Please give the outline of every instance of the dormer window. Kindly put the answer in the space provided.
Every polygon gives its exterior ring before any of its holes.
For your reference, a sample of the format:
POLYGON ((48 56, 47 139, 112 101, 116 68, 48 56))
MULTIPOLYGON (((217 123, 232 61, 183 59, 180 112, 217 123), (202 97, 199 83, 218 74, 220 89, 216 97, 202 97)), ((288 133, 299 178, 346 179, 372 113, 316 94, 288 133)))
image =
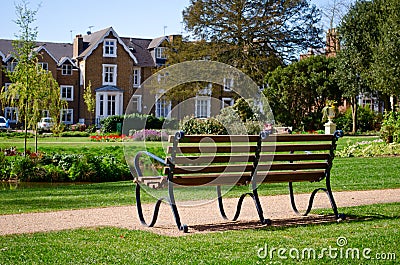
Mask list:
POLYGON ((44 62, 40 62, 38 63, 39 65, 43 70, 48 71, 48 63, 44 62))
POLYGON ((159 47, 155 49, 155 57, 158 59, 166 59, 165 51, 165 47, 159 47))
POLYGON ((62 64, 62 75, 72 75, 72 65, 68 64, 64 64, 63 66, 62 64))
POLYGON ((106 57, 115 57, 117 56, 116 49, 117 51, 116 40, 114 39, 105 39, 103 45, 103 56, 106 57))

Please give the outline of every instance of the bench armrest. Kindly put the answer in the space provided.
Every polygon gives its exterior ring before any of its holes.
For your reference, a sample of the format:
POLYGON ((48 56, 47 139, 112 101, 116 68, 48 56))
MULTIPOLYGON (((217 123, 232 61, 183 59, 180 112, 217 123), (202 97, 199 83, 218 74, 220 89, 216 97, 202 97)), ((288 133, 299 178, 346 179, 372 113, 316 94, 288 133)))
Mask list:
POLYGON ((135 156, 134 160, 135 170, 139 178, 143 176, 142 172, 140 168, 140 165, 139 160, 142 155, 146 155, 160 163, 165 166, 168 166, 168 164, 161 158, 147 151, 139 151, 135 156))

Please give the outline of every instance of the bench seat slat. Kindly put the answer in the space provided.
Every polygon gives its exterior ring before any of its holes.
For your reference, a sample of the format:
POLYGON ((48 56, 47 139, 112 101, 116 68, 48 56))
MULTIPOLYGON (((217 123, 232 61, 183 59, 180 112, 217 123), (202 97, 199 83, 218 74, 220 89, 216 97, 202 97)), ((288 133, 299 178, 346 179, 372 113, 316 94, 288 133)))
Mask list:
POLYGON ((281 152, 302 151, 326 151, 331 149, 331 144, 287 144, 283 145, 272 145, 262 146, 261 151, 264 152, 281 152))
MULTIPOLYGON (((253 168, 253 164, 241 164, 239 165, 227 165, 195 166, 179 166, 175 167, 174 172, 176 174, 187 174, 210 173, 238 173, 251 172, 253 168)), ((293 163, 262 165, 258 165, 257 170, 261 171, 265 171, 269 170, 271 171, 286 170, 302 170, 325 169, 329 166, 327 162, 310 162, 308 163, 293 163)), ((164 170, 164 174, 169 174, 169 168, 165 166, 164 170)))
POLYGON ((190 186, 211 185, 209 186, 222 185, 243 185, 247 184, 250 180, 250 174, 228 174, 224 175, 218 174, 213 174, 207 175, 203 174, 198 176, 174 176, 172 182, 179 185, 190 186))
MULTIPOLYGON (((192 164, 192 165, 208 163, 227 163, 232 162, 230 163, 243 162, 254 162, 254 155, 248 155, 242 154, 244 155, 236 155, 228 156, 230 155, 207 156, 178 156, 174 159, 176 164, 192 164)), ((274 154, 276 155, 270 154, 263 154, 259 157, 261 162, 272 161, 291 161, 314 160, 325 160, 329 159, 330 155, 326 153, 324 154, 274 154)))
POLYGON ((263 179, 261 183, 270 183, 293 182, 304 182, 306 181, 311 182, 318 181, 325 177, 325 173, 324 169, 319 171, 294 171, 288 172, 290 171, 284 172, 265 172, 265 174, 262 173, 264 172, 258 172, 257 177, 257 179, 263 179))
MULTIPOLYGON (((253 164, 241 164, 239 165, 222 165, 200 166, 189 166, 175 167, 174 172, 176 174, 187 174, 208 173, 238 173, 251 172, 253 168, 253 164)), ((168 174, 170 168, 166 167, 165 166, 164 174, 168 174)))
POLYGON ((306 170, 321 169, 325 169, 329 166, 327 162, 310 162, 308 163, 289 163, 281 164, 283 163, 277 164, 267 165, 259 164, 257 168, 257 170, 262 171, 270 170, 271 171, 294 170, 306 170))
MULTIPOLYGON (((182 146, 178 147, 177 154, 201 153, 254 153, 256 150, 256 146, 239 145, 233 146, 182 146)), ((262 146, 262 152, 280 152, 303 151, 326 151, 331 149, 331 144, 293 144, 291 145, 287 144, 285 145, 274 145, 262 146)), ((172 152, 172 148, 173 147, 169 146, 167 151, 170 155, 172 152)))
POLYGON ((254 160, 254 155, 248 155, 242 154, 244 155, 235 155, 229 156, 229 155, 207 156, 177 156, 175 159, 175 163, 178 164, 194 164, 213 163, 226 163, 230 162, 234 163, 239 162, 253 162, 254 160))
POLYGON ((305 135, 299 134, 290 134, 292 135, 286 134, 288 135, 270 135, 265 139, 263 139, 263 142, 301 142, 322 141, 332 141, 334 136, 329 134, 325 135, 321 134, 303 134, 305 135))
MULTIPOLYGON (((196 146, 179 146, 177 152, 179 154, 184 153, 182 154, 197 153, 250 153, 254 153, 256 149, 256 146, 240 145, 236 145, 238 146, 200 146, 202 147, 196 146)), ((172 152, 172 148, 173 147, 169 146, 167 151, 170 155, 172 152)))
POLYGON ((325 153, 321 154, 274 154, 276 155, 270 154, 262 154, 260 157, 260 162, 267 161, 293 161, 314 160, 325 160, 329 159, 330 155, 331 154, 325 153))
MULTIPOLYGON (((256 142, 258 141, 258 135, 186 135, 181 139, 178 141, 181 143, 200 143, 200 142, 209 140, 212 142, 216 142, 220 143, 225 142, 256 142)), ((169 142, 171 143, 174 141, 175 137, 173 135, 169 137, 169 142)))
MULTIPOLYGON (((248 183, 251 179, 250 174, 243 174, 201 174, 197 176, 195 175, 181 175, 175 176, 172 180, 173 183, 186 186, 213 185, 231 185, 238 184, 243 185, 248 183)), ((321 170, 319 171, 305 171, 277 172, 259 172, 257 175, 257 179, 264 183, 270 183, 293 182, 311 182, 318 181, 325 177, 325 171, 321 170)))

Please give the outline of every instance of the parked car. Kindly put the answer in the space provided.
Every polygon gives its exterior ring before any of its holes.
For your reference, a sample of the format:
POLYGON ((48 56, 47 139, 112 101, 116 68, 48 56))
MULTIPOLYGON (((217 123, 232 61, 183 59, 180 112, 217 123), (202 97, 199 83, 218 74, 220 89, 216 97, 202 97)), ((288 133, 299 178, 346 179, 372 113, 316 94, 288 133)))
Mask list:
POLYGON ((0 130, 4 130, 7 129, 7 123, 6 119, 2 116, 0 116, 0 130))
POLYGON ((53 121, 52 118, 46 117, 45 118, 41 118, 40 122, 38 122, 38 130, 40 130, 49 131, 53 125, 53 121))

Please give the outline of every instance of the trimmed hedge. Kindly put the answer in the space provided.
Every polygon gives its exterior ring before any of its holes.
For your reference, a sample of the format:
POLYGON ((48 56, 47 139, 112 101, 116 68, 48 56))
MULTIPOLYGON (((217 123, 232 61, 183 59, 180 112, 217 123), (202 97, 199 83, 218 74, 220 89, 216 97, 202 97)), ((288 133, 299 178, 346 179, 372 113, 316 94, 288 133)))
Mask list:
POLYGON ((170 124, 176 122, 173 120, 166 120, 162 117, 158 118, 152 115, 136 114, 130 114, 125 116, 121 115, 110 116, 101 120, 102 132, 107 133, 114 133, 118 132, 117 127, 118 122, 122 125, 125 120, 130 123, 130 129, 136 130, 147 129, 162 129, 164 123, 170 124), (143 124, 145 124, 145 128, 143 128, 143 124))

